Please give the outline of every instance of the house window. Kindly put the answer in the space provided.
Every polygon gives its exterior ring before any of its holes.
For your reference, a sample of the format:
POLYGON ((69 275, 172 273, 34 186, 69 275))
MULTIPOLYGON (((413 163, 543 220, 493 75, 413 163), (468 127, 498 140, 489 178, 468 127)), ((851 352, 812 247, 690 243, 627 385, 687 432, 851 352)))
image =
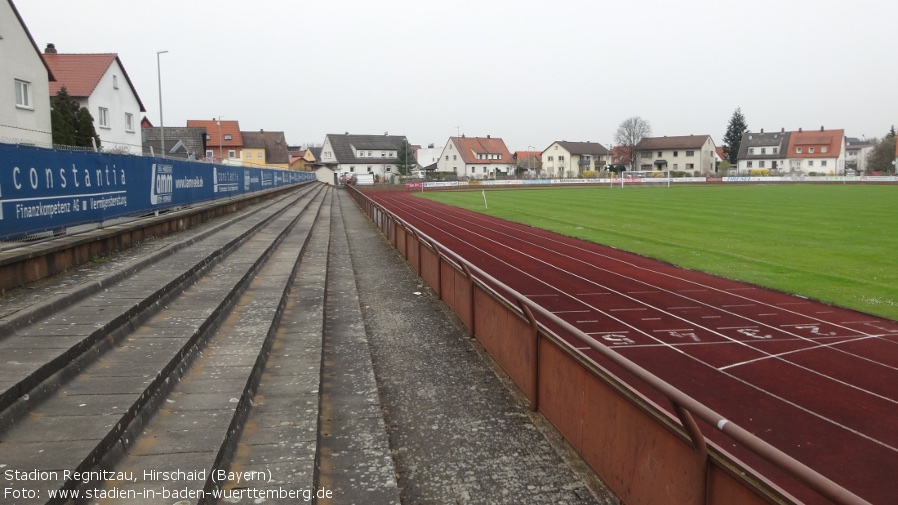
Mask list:
POLYGON ((447 154, 445 157, 446 162, 447 161, 449 160, 449 156, 447 154))
POLYGON ((673 154, 674 157, 678 157, 678 151, 674 151, 673 154))
POLYGON ((747 164, 747 168, 753 168, 753 163, 752 161, 748 161, 747 164))
POLYGON ((694 168, 694 164, 691 163, 687 163, 686 165, 686 169, 689 170, 693 170, 694 168))
POLYGON ((118 84, 118 80, 117 75, 113 75, 113 87, 114 89, 118 89, 119 88, 118 84))
POLYGON ((206 136, 206 140, 208 141, 211 140, 211 135, 207 134, 206 136))
POLYGON ((778 154, 778 147, 774 147, 773 150, 773 154, 778 154))
POLYGON ((108 119, 108 109, 100 106, 99 111, 99 115, 98 122, 101 127, 109 128, 108 119))
POLYGON ((813 147, 809 147, 808 153, 809 151, 809 153, 813 153, 815 152, 815 148, 813 147))
POLYGON ((765 168, 765 160, 764 162, 763 160, 759 162, 759 168, 765 168))
POLYGON ((252 153, 248 152, 245 153, 247 159, 250 159, 252 155, 252 153))
POLYGON ((645 159, 650 159, 651 157, 651 152, 642 152, 640 156, 645 159))
POLYGON ((821 166, 825 167, 826 165, 827 167, 827 160, 821 160, 821 166))
POLYGON ((206 155, 205 153, 206 158, 213 158, 214 154, 212 150, 206 150, 206 155))
POLYGON ((673 164, 673 170, 678 170, 678 164, 674 163, 676 164, 673 164))
MULTIPOLYGON (((453 154, 453 160, 457 160, 457 155, 453 154)), ((448 160, 448 155, 447 158, 448 160)))
POLYGON ((762 156, 764 154, 766 154, 766 148, 761 148, 761 152, 762 156))
POLYGON ((563 162, 564 160, 564 156, 559 156, 558 159, 559 162, 563 162))
POLYGON ((748 154, 753 155, 754 153, 754 148, 749 148, 748 150, 748 154))
POLYGON ((16 80, 15 81, 16 107, 31 108, 30 87, 30 83, 24 81, 16 80))
POLYGON ((258 152, 257 154, 257 158, 260 159, 264 158, 263 157, 263 153, 262 152, 258 152))
POLYGON ((382 159, 384 157, 386 157, 386 153, 384 152, 382 152, 381 155, 382 159))
POLYGON ((133 114, 129 113, 125 113, 125 121, 126 131, 130 131, 128 132, 134 131, 133 124, 133 114))
POLYGON ((387 173, 392 171, 392 168, 389 164, 386 168, 387 173))
POLYGON ((231 158, 235 158, 236 156, 236 151, 234 150, 229 150, 228 153, 228 157, 231 158))
POLYGON ((659 159, 662 155, 662 152, 660 151, 658 152, 657 153, 657 157, 659 157, 659 159))
POLYGON ((828 146, 824 146, 820 148, 822 153, 827 153, 828 151, 828 146))
POLYGON ((808 167, 813 167, 814 165, 814 160, 808 160, 808 167))
POLYGON ((801 154, 802 152, 802 148, 800 147, 796 147, 796 152, 797 154, 801 154))
POLYGON ((355 172, 355 167, 353 166, 350 167, 350 172, 353 173, 355 172))
POLYGON ((225 134, 224 136, 224 140, 232 140, 232 135, 228 134, 225 134))

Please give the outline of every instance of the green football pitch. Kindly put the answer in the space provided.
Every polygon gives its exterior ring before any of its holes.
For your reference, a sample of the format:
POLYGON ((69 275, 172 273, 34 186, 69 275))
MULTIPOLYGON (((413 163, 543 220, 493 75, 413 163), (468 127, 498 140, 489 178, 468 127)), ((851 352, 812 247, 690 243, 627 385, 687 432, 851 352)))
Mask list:
POLYGON ((667 261, 677 265, 759 285, 898 320, 898 186, 872 185, 753 185, 663 186, 659 187, 516 189, 423 192, 422 197, 667 261))

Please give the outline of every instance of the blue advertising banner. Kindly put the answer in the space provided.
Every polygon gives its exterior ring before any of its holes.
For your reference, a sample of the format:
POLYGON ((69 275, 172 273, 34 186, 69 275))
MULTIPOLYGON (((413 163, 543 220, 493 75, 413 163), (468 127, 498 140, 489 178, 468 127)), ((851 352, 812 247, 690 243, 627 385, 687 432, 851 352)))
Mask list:
POLYGON ((120 217, 137 215, 260 191, 315 180, 314 173, 284 170, 251 168, 126 155, 86 152, 64 151, 0 143, 0 239, 7 239, 120 217))

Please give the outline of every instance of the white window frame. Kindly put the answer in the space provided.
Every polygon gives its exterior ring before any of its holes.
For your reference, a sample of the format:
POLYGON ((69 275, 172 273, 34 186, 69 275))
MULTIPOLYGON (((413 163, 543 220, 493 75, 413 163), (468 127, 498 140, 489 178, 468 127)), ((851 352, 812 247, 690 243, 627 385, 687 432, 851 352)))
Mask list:
POLYGON ((135 131, 134 130, 134 117, 132 113, 125 113, 125 121, 126 131, 131 132, 135 131))
POLYGON ((30 82, 14 79, 15 86, 16 106, 20 108, 33 109, 30 88, 31 87, 30 82))
POLYGON ((207 150, 206 151, 206 158, 210 158, 210 159, 214 157, 214 153, 213 150, 209 149, 207 150))
POLYGON ((228 150, 228 158, 235 158, 236 156, 236 151, 234 150, 228 150))
POLYGON ((99 107, 98 117, 97 121, 99 126, 103 128, 110 128, 109 123, 109 109, 104 107, 99 107))

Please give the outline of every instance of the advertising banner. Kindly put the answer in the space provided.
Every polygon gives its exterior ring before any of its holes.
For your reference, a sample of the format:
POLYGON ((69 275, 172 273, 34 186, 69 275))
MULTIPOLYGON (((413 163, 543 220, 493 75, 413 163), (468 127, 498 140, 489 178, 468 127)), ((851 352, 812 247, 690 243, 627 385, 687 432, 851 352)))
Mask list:
POLYGON ((196 162, 114 154, 54 150, 0 143, 0 239, 7 239, 120 217, 147 214, 162 210, 314 180, 314 173, 224 166, 196 162))

